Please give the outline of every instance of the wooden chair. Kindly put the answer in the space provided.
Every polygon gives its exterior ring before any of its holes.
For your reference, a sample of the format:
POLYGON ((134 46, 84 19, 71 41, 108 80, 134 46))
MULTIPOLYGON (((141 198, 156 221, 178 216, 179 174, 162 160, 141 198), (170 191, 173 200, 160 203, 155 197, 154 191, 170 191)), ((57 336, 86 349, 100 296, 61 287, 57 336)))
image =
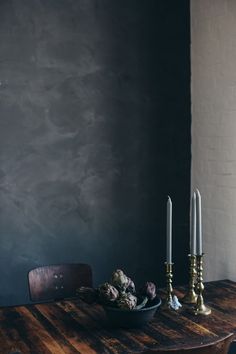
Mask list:
POLYGON ((214 343, 203 345, 205 344, 203 344, 197 348, 186 349, 160 350, 161 351, 155 350, 151 351, 147 351, 143 354, 227 354, 231 343, 233 339, 234 335, 235 334, 230 334, 226 336, 218 340, 217 339, 214 343))
POLYGON ((28 275, 30 297, 33 302, 41 302, 45 301, 58 300, 66 298, 74 297, 76 294, 76 289, 81 286, 85 286, 92 287, 92 271, 90 266, 86 264, 64 264, 62 265, 52 265, 44 266, 37 268, 31 270, 28 275))

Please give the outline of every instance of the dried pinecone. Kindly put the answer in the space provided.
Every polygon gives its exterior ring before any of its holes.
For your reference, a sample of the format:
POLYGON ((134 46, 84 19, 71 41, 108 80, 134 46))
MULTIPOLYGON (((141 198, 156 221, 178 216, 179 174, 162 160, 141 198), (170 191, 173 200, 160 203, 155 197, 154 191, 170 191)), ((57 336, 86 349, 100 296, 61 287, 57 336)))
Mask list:
POLYGON ((117 302, 118 307, 122 309, 131 310, 135 308, 137 304, 137 297, 130 293, 122 293, 117 302))
POLYGON ((127 288, 129 284, 129 280, 127 276, 126 276, 122 270, 118 269, 112 273, 111 282, 112 285, 116 287, 121 291, 126 291, 127 288))
POLYGON ((98 290, 99 292, 99 296, 102 302, 113 302, 118 299, 119 294, 118 290, 112 285, 107 282, 100 286, 98 290))

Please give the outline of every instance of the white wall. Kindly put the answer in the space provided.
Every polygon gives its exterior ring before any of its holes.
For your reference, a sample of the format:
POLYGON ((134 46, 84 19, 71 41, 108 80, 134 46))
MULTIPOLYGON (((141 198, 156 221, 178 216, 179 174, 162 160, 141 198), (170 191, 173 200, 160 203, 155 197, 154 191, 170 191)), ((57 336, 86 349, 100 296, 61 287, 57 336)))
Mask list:
POLYGON ((213 280, 223 278, 229 278, 236 281, 236 0, 191 0, 191 36, 192 44, 191 48, 192 66, 192 189, 197 186, 202 193, 203 205, 203 223, 205 259, 205 280, 213 280))

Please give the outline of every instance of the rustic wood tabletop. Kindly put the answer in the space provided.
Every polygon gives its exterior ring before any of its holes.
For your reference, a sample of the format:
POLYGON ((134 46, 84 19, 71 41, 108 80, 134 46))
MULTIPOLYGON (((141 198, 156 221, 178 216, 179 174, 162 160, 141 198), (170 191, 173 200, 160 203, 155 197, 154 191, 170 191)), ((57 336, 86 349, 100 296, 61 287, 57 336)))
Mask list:
MULTIPOLYGON (((170 311, 162 309, 158 310, 154 319, 147 325, 141 329, 111 329, 102 308, 98 305, 88 305, 77 299, 52 303, 0 308, 0 354, 16 353, 31 354, 76 354, 114 353, 118 354, 125 353, 142 353, 148 350, 177 348, 182 349, 197 347, 201 344, 213 343, 231 333, 236 333, 236 283, 228 280, 205 283, 205 301, 212 309, 212 314, 208 316, 196 316, 191 314, 186 306, 178 312, 170 311)), ((175 291, 180 300, 185 293, 185 287, 178 287, 175 291)), ((160 296, 165 295, 162 290, 160 296)))

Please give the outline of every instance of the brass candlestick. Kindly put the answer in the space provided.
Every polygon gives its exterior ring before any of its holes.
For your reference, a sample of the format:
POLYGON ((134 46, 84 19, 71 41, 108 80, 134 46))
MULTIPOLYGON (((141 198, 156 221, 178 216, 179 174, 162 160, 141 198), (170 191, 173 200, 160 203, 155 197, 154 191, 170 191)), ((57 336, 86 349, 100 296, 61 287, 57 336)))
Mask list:
POLYGON ((197 272, 196 269, 196 256, 194 255, 189 254, 188 256, 189 258, 190 268, 189 272, 190 276, 188 293, 185 296, 182 301, 187 304, 195 304, 197 301, 197 295, 195 292, 195 284, 197 272))
POLYGON ((197 284, 196 286, 198 294, 197 295, 197 301, 192 311, 196 315, 207 315, 211 314, 211 309, 204 304, 203 295, 204 288, 203 279, 203 258, 204 254, 200 255, 198 255, 196 256, 197 266, 197 284))
POLYGON ((166 288, 167 292, 166 299, 164 305, 165 308, 169 308, 169 310, 172 306, 173 299, 172 298, 173 289, 172 284, 172 280, 173 276, 172 269, 173 263, 169 263, 165 262, 166 270, 167 290, 166 288))

